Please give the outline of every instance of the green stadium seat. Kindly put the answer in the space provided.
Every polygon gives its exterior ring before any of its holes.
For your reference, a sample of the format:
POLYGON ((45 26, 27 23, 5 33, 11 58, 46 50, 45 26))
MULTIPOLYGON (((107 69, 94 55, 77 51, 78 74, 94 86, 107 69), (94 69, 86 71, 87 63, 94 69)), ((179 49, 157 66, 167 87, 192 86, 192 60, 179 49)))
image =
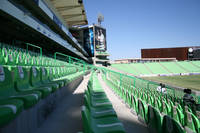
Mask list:
POLYGON ((136 113, 138 113, 138 101, 136 97, 132 94, 131 97, 131 103, 132 103, 131 107, 134 111, 135 110, 136 113))
POLYGON ((88 88, 86 91, 85 89, 85 94, 88 95, 86 96, 91 98, 89 99, 107 99, 107 97, 105 93, 104 94, 102 93, 98 95, 98 93, 96 93, 96 95, 92 93, 88 88))
POLYGON ((8 50, 4 47, 3 49, 2 47, 2 56, 6 57, 9 53, 8 54, 8 50))
POLYGON ((84 97, 84 105, 87 107, 90 112, 92 116, 92 117, 97 118, 105 117, 110 116, 116 116, 116 112, 114 110, 112 106, 104 106, 92 107, 89 100, 86 99, 86 97, 84 97))
POLYGON ((53 71, 54 67, 49 67, 48 69, 48 73, 49 81, 53 83, 58 83, 60 88, 64 86, 65 85, 65 81, 68 82, 66 80, 64 81, 57 79, 54 78, 54 74, 53 71))
POLYGON ((200 122, 198 118, 194 115, 192 114, 193 123, 194 123, 196 131, 197 132, 199 133, 200 131, 200 122))
POLYGON ((100 83, 99 83, 95 73, 92 73, 90 80, 88 83, 88 88, 85 92, 84 99, 84 105, 86 105, 82 107, 82 116, 84 128, 84 132, 87 133, 93 132, 98 133, 103 133, 110 132, 121 133, 125 132, 125 131, 122 124, 118 119, 116 113, 113 108, 112 105, 109 100, 108 100, 104 91, 101 87, 100 83))
POLYGON ((42 85, 52 86, 51 87, 53 92, 54 92, 59 89, 59 84, 50 82, 48 79, 48 76, 46 68, 42 67, 40 69, 40 78, 42 85))
POLYGON ((111 132, 116 133, 125 133, 125 130, 122 124, 118 119, 117 117, 109 116, 111 117, 99 118, 93 118, 90 113, 88 109, 84 106, 82 108, 82 115, 84 127, 84 132, 87 133, 93 132, 98 133, 106 133, 110 132, 111 133, 111 132))
POLYGON ((162 133, 163 130, 162 129, 163 116, 159 113, 159 110, 150 105, 148 105, 148 127, 155 132, 160 133, 162 133))
POLYGON ((5 65, 6 64, 5 59, 5 58, 0 50, 0 63, 1 65, 5 65))
POLYGON ((16 65, 23 66, 25 66, 25 60, 22 54, 21 53, 18 53, 17 57, 16 55, 16 65))
MULTIPOLYGON (((180 117, 181 113, 177 106, 173 106, 172 110, 173 109, 172 115, 173 113, 172 118, 181 124, 181 120, 180 117)), ((181 115, 181 117, 182 117, 182 116, 181 115)))
POLYGON ((179 123, 180 122, 178 122, 174 119, 170 117, 167 115, 165 115, 163 119, 162 129, 162 133, 187 133, 185 131, 179 123))
POLYGON ((138 111, 137 113, 147 124, 148 120, 148 106, 145 102, 140 99, 138 99, 138 111))
POLYGON ((4 67, 0 66, 0 75, 1 73, 0 82, 1 89, 0 92, 0 102, 1 100, 14 99, 19 99, 23 100, 24 104, 24 108, 26 109, 31 107, 36 104, 39 100, 40 98, 38 93, 36 92, 25 91, 21 92, 16 91, 14 87, 14 81, 12 75, 14 74, 6 67, 4 67))
POLYGON ((196 132, 196 127, 198 132, 199 129, 198 128, 199 125, 196 123, 198 125, 194 125, 196 124, 192 121, 195 120, 197 122, 194 115, 190 112, 184 112, 186 113, 185 117, 186 115, 185 122, 185 128, 187 132, 196 132))
POLYGON ((14 59, 12 54, 7 54, 7 56, 5 58, 6 65, 15 65, 16 64, 15 57, 14 59))
POLYGON ((4 127, 6 125, 13 120, 22 112, 23 108, 23 104, 24 104, 22 100, 16 99, 11 99, 7 100, 0 100, 0 128, 4 127))
POLYGON ((131 91, 129 90, 130 91, 126 91, 126 101, 131 108, 131 103, 132 105, 131 100, 131 91))
POLYGON ((163 99, 162 104, 162 113, 166 115, 173 116, 170 114, 172 114, 171 110, 171 106, 169 106, 169 104, 165 101, 163 99))
POLYGON ((105 107, 112 107, 112 105, 110 101, 106 99, 107 100, 102 99, 104 100, 93 100, 92 98, 92 100, 86 95, 84 95, 84 101, 88 103, 87 104, 91 106, 92 107, 96 108, 100 107, 98 108, 105 107))
POLYGON ((52 92, 52 87, 48 85, 42 85, 41 81, 40 80, 40 74, 38 69, 34 66, 32 66, 30 70, 30 83, 33 88, 32 90, 36 90, 42 92, 42 98, 46 97, 47 96, 52 92))

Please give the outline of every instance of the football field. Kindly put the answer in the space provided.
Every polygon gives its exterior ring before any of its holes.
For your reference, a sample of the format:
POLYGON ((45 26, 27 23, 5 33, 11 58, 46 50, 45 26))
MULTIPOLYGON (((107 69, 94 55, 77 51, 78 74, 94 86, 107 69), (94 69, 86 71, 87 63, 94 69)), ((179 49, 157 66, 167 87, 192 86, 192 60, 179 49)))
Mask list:
POLYGON ((168 76, 152 77, 142 77, 145 79, 154 81, 163 83, 173 86, 181 87, 186 88, 197 90, 200 90, 200 75, 188 75, 190 76, 186 75, 188 76, 168 76))

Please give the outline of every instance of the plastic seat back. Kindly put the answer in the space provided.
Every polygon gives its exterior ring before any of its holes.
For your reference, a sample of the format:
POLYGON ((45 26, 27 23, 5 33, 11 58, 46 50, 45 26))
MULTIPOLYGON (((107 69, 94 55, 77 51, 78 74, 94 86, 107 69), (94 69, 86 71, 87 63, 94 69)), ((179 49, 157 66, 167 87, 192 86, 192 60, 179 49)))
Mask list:
POLYGON ((1 49, 0 50, 0 63, 1 65, 5 65, 5 56, 4 58, 3 53, 1 49))
POLYGON ((186 116, 185 121, 185 127, 187 127, 191 130, 195 132, 196 128, 195 130, 195 124, 193 123, 193 119, 196 117, 190 112, 186 111, 185 114, 186 112, 185 118, 186 116))
POLYGON ((48 77, 49 81, 52 81, 54 78, 53 71, 53 67, 48 67, 48 77))
POLYGON ((89 133, 93 131, 91 131, 91 126, 90 128, 91 124, 90 126, 91 122, 90 113, 86 106, 82 106, 82 111, 81 111, 83 122, 84 127, 83 125, 84 131, 85 133, 89 133))
POLYGON ((148 124, 151 130, 153 130, 155 132, 161 133, 162 131, 162 119, 160 114, 158 110, 153 107, 154 106, 149 105, 148 108, 148 124))
POLYGON ((48 78, 47 69, 45 67, 41 67, 40 70, 40 79, 42 83, 47 83, 49 81, 48 78))
POLYGON ((12 55, 13 54, 7 54, 6 58, 5 56, 5 61, 7 65, 15 65, 16 63, 15 57, 14 59, 12 55))
POLYGON ((193 114, 192 115, 193 123, 194 123, 196 131, 197 132, 199 133, 200 131, 200 122, 198 118, 193 114))
POLYGON ((23 66, 25 66, 25 61, 21 53, 17 53, 19 54, 16 56, 16 65, 23 66))
POLYGON ((163 133, 185 133, 185 131, 177 121, 170 117, 166 115, 165 115, 163 119, 162 130, 163 133))
POLYGON ((0 98, 2 98, 7 97, 15 93, 14 86, 13 75, 12 77, 13 73, 7 68, 9 67, 4 67, 0 65, 0 98))
POLYGON ((40 78, 40 74, 38 69, 34 66, 33 65, 30 69, 30 82, 31 86, 35 86, 34 87, 41 85, 40 78))
POLYGON ((18 91, 22 91, 26 90, 30 88, 30 84, 29 82, 30 78, 29 75, 29 71, 28 69, 21 66, 17 66, 15 69, 15 87, 18 91))
POLYGON ((2 54, 5 58, 8 54, 8 52, 7 48, 3 47, 5 48, 2 48, 2 54))

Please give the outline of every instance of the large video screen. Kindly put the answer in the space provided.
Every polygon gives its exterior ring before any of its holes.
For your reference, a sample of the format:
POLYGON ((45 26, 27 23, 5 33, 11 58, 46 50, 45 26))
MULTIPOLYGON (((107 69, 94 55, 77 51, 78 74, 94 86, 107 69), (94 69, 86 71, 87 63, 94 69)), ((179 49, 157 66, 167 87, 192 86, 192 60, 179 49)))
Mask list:
POLYGON ((94 55, 94 37, 93 28, 88 28, 90 29, 84 29, 83 36, 84 34, 84 49, 86 50, 90 57, 93 57, 94 55))
POLYGON ((106 30, 100 27, 95 26, 94 28, 96 29, 94 29, 95 33, 95 47, 96 51, 106 51, 107 50, 106 39, 106 30))

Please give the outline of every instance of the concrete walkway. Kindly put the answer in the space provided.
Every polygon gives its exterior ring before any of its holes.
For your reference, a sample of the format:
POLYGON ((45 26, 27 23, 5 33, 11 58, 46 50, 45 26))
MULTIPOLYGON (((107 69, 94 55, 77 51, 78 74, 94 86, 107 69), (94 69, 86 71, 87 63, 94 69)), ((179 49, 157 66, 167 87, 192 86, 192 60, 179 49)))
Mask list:
MULTIPOLYGON (((57 107, 50 115, 41 127, 37 129, 35 133, 76 133, 82 131, 83 131, 82 122, 81 111, 81 107, 83 104, 83 100, 84 90, 86 89, 89 78, 90 75, 84 77, 84 79, 81 83, 74 91, 69 93, 59 104, 57 107)), ((148 133, 148 128, 138 120, 136 116, 131 113, 129 108, 127 108, 125 104, 121 102, 121 101, 111 90, 104 82, 99 76, 99 80, 103 87, 109 99, 112 103, 115 110, 118 116, 118 117, 123 124, 127 133, 131 133, 135 132, 142 133, 148 133)))
POLYGON ((76 133, 80 131, 83 131, 82 122, 81 111, 81 107, 83 104, 83 95, 85 88, 86 90, 88 79, 89 81, 89 75, 87 75, 81 83, 73 92, 73 93, 71 92, 65 97, 63 99, 59 104, 57 108, 52 112, 50 116, 49 116, 41 127, 37 129, 35 133, 76 133))
POLYGON ((149 133, 149 131, 146 125, 145 125, 139 121, 137 116, 131 113, 131 109, 130 109, 115 95, 113 91, 111 91, 111 87, 110 89, 102 79, 100 75, 99 76, 98 75, 99 79, 99 80, 107 96, 111 102, 115 111, 116 111, 118 117, 121 122, 122 122, 127 133, 134 133, 132 132, 139 133, 149 133))

